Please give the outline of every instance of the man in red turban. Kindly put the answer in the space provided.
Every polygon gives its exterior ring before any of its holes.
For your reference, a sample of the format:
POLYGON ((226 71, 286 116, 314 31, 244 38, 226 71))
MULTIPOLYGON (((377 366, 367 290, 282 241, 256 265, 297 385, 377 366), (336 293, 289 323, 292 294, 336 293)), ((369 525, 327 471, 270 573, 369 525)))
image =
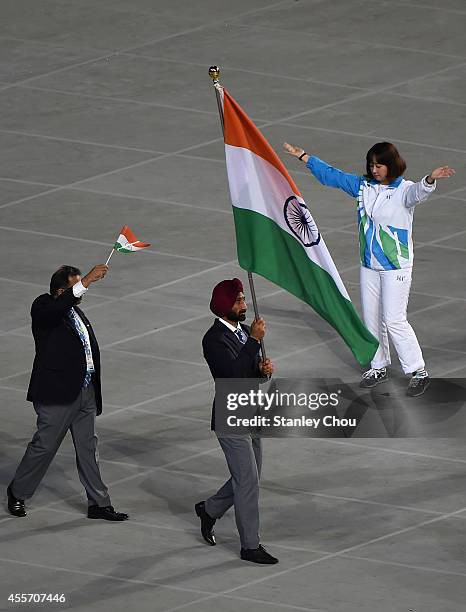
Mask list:
MULTIPOLYGON (((212 497, 196 504, 195 511, 201 522, 201 533, 206 542, 212 546, 216 544, 213 528, 216 521, 233 505, 241 543, 241 559, 261 564, 276 564, 278 560, 267 552, 260 543, 259 532, 259 482, 262 459, 261 438, 249 434, 226 437, 218 433, 218 439, 226 458, 231 477, 212 497)), ((274 366, 269 359, 261 360, 259 354, 261 341, 265 334, 265 321, 261 318, 255 319, 250 328, 244 324, 247 308, 242 283, 238 278, 219 282, 214 288, 210 304, 211 311, 218 317, 205 335, 202 342, 204 355, 214 379, 219 378, 262 378, 273 374, 274 366)), ((213 407, 211 428, 215 430, 215 413, 213 407)))

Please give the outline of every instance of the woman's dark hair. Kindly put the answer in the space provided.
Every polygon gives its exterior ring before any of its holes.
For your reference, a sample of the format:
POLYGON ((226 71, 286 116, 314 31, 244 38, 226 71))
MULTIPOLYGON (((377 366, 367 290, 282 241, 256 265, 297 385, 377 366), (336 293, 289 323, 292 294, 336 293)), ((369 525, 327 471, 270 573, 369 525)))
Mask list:
POLYGON ((392 143, 386 142, 380 142, 373 145, 366 155, 366 177, 370 179, 374 178, 371 171, 370 164, 374 161, 377 163, 387 166, 388 170, 388 174, 387 178, 392 181, 403 174, 406 169, 406 163, 399 153, 396 147, 392 143))
POLYGON ((64 289, 68 288, 69 282, 70 277, 81 275, 81 271, 77 267, 62 265, 52 276, 50 282, 50 294, 54 297, 59 289, 64 289))

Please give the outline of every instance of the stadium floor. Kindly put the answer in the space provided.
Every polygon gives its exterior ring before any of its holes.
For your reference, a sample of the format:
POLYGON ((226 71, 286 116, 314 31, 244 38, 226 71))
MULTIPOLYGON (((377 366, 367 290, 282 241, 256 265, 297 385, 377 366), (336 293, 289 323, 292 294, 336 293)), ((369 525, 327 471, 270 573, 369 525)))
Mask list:
MULTIPOLYGON (((130 513, 131 520, 120 525, 86 520, 84 494, 77 477, 71 440, 66 439, 24 518, 0 517, 0 609, 122 610, 208 612, 212 610, 363 612, 461 612, 466 602, 466 451, 463 439, 265 440, 260 522, 263 542, 281 561, 277 567, 254 566, 238 559, 239 544, 232 511, 217 526, 219 545, 211 549, 202 543, 192 505, 212 493, 227 475, 225 460, 209 427, 212 384, 199 341, 213 319, 208 309, 211 287, 222 279, 246 275, 238 266, 218 115, 207 67, 220 64, 223 82, 278 150, 285 139, 348 171, 362 172, 365 153, 375 141, 394 141, 408 161, 407 177, 416 178, 445 163, 457 170, 415 214, 416 263, 409 312, 432 376, 466 377, 465 284, 466 140, 465 136, 466 8, 464 1, 354 0, 197 0, 2 0, 0 26, 0 229, 1 355, 0 390, 4 423, 0 437, 0 483, 6 487, 34 429, 33 409, 24 399, 33 355, 29 310, 33 298, 47 290, 50 274, 63 262, 86 270, 105 260, 121 226, 127 224, 153 247, 137 256, 113 255, 106 280, 92 286, 83 305, 100 341, 103 363, 104 413, 98 420, 101 466, 116 508, 130 513), (66 604, 12 604, 7 598, 14 593, 64 593, 66 604)), ((268 324, 266 346, 280 376, 327 377, 356 382, 361 370, 337 335, 305 305, 263 279, 256 278, 260 309, 268 324)), ((293 159, 284 158, 314 215, 358 309, 358 257, 353 203, 344 194, 320 187, 293 159)), ((401 389, 405 382, 394 362, 392 388, 401 389)))

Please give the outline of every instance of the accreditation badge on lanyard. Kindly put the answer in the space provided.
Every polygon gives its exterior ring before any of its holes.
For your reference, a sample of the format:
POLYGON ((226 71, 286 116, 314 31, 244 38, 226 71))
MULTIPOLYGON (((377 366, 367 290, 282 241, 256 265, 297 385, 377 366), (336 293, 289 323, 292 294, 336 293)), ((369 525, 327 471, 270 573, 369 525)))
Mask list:
POLYGON ((89 334, 87 328, 82 320, 75 311, 74 309, 70 309, 70 317, 75 326, 75 327, 82 342, 85 351, 87 372, 93 372, 95 371, 90 343, 89 334))
POLYGON ((92 355, 92 353, 89 342, 88 344, 87 342, 84 347, 85 349, 86 359, 87 371, 89 372, 93 372, 95 371, 94 366, 92 355))

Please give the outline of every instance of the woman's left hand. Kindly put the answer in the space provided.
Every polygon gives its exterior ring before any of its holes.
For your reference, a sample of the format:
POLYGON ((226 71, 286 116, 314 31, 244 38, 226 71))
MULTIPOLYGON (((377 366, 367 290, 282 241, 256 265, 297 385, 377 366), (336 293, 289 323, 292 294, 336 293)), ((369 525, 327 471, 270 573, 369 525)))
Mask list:
POLYGON ((434 181, 435 180, 443 178, 448 178, 454 175, 456 171, 448 166, 444 166, 442 167, 437 168, 430 173, 429 178, 434 181))

